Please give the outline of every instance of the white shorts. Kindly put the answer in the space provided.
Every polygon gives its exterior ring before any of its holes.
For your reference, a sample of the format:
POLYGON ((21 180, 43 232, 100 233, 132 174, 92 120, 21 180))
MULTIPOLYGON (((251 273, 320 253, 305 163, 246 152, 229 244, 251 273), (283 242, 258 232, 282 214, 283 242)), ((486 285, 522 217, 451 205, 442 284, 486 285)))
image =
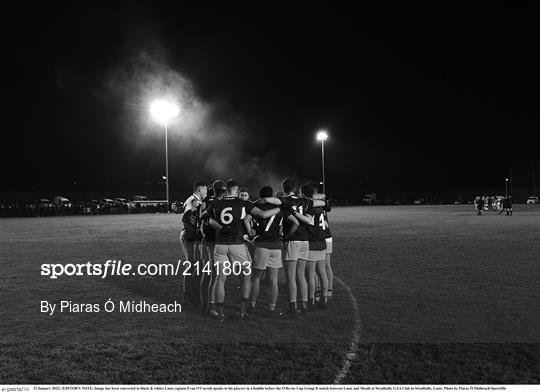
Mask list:
POLYGON ((260 247, 256 247, 254 251, 253 260, 253 267, 265 271, 266 267, 275 268, 281 268, 283 265, 281 257, 281 249, 269 249, 260 247))
POLYGON ((325 260, 326 258, 326 250, 310 250, 309 253, 309 261, 315 262, 318 261, 325 260))
POLYGON ((297 261, 298 259, 309 260, 309 241, 286 241, 283 245, 284 260, 291 261, 297 261))
POLYGON ((236 261, 242 263, 242 264, 247 261, 251 264, 251 258, 247 249, 246 245, 242 244, 216 244, 214 248, 214 261, 216 264, 221 263, 228 261, 232 263, 236 261))
POLYGON ((332 254, 333 248, 333 244, 332 237, 328 237, 330 238, 326 238, 326 253, 328 254, 332 254))

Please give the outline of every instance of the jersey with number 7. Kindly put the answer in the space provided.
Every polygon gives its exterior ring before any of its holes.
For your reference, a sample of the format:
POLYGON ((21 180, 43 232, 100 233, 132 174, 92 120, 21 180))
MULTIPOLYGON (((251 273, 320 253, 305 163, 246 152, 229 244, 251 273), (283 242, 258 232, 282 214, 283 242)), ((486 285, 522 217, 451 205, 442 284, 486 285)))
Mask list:
MULTIPOLYGON (((281 249, 280 230, 284 217, 283 211, 268 218, 264 219, 260 218, 256 220, 255 230, 257 235, 255 242, 257 246, 268 249, 281 249)), ((259 204, 258 208, 265 211, 274 208, 275 206, 271 204, 259 204)))

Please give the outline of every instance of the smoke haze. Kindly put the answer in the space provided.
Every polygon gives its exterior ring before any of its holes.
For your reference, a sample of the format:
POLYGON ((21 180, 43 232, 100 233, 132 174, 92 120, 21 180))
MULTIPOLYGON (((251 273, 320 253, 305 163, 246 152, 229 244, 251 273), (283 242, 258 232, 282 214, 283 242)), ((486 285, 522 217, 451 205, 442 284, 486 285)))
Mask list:
POLYGON ((259 187, 268 183, 277 190, 284 175, 276 170, 277 165, 269 154, 261 155, 256 151, 262 147, 254 137, 250 137, 249 126, 242 118, 233 112, 226 103, 206 102, 199 97, 192 82, 166 64, 165 55, 157 52, 141 51, 112 69, 108 74, 106 80, 106 97, 119 103, 122 111, 121 119, 124 141, 137 150, 142 152, 155 146, 155 158, 147 163, 151 165, 163 165, 164 144, 164 127, 154 122, 149 114, 149 107, 153 99, 162 98, 175 102, 180 108, 180 115, 169 124, 168 130, 171 188, 176 184, 185 187, 198 178, 209 182, 218 179, 234 178, 241 184, 249 187, 252 197, 256 195, 259 187))

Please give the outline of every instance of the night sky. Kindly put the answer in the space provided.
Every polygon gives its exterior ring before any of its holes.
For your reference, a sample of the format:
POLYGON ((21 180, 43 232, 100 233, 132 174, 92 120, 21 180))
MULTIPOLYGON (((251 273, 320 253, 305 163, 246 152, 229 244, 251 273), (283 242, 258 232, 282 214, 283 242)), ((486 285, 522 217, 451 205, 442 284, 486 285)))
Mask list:
POLYGON ((195 178, 232 177, 253 184, 260 172, 277 179, 289 174, 299 180, 320 179, 320 144, 313 138, 318 128, 326 128, 331 136, 326 144, 328 192, 346 189, 356 192, 381 189, 468 189, 502 187, 509 170, 528 187, 532 163, 540 157, 538 143, 532 142, 539 128, 540 61, 538 15, 533 9, 489 3, 478 9, 461 6, 442 8, 349 8, 308 4, 294 8, 287 4, 231 8, 231 3, 194 8, 181 2, 161 2, 72 5, 56 3, 36 8, 15 9, 9 18, 3 57, 11 69, 4 76, 11 105, 2 131, 2 190, 68 189, 75 182, 83 189, 141 190, 141 184, 157 182, 164 173, 163 129, 148 119, 147 99, 141 96, 141 73, 152 74, 164 69, 173 81, 184 80, 191 96, 207 112, 201 133, 193 129, 183 132, 180 124, 171 124, 170 178, 172 192, 184 192, 195 178), (246 174, 241 168, 243 163, 258 166, 246 174))

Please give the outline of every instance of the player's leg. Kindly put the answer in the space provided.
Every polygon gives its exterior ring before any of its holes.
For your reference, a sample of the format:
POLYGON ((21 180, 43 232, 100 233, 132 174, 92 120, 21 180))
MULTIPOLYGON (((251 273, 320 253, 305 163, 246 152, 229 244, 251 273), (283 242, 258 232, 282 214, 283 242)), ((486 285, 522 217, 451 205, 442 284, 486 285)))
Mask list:
POLYGON ((251 258, 248 254, 247 246, 243 244, 231 244, 229 247, 229 254, 232 265, 231 267, 233 271, 237 270, 234 263, 240 263, 241 269, 241 275, 243 275, 241 290, 240 310, 238 314, 240 318, 245 318, 247 315, 247 311, 251 289, 252 273, 252 267, 253 269, 251 258))
POLYGON ((212 269, 213 261, 212 263, 213 254, 210 253, 214 250, 206 243, 201 245, 202 251, 202 260, 201 273, 202 273, 200 285, 200 294, 201 310, 203 314, 207 313, 209 309, 210 290, 210 286, 212 281, 212 269))
POLYGON ((285 243, 283 243, 281 253, 282 262, 284 275, 285 275, 286 285, 287 288, 289 285, 289 284, 288 263, 286 259, 285 260, 286 247, 285 243))
POLYGON ((327 245, 325 261, 327 280, 328 278, 328 298, 331 299, 333 294, 333 286, 334 276, 331 264, 331 257, 333 250, 333 241, 331 237, 326 239, 326 245, 327 245))
POLYGON ((298 288, 300 299, 301 305, 299 307, 301 311, 307 311, 308 295, 308 285, 306 277, 306 265, 310 262, 305 259, 300 258, 297 262, 296 275, 298 282, 298 288))
POLYGON ((306 268, 309 258, 309 243, 306 241, 301 241, 300 244, 299 254, 299 258, 297 264, 296 272, 296 276, 298 280, 298 285, 300 297, 302 303, 301 310, 305 311, 307 310, 308 296, 308 286, 306 276, 306 268))
POLYGON ((193 245, 194 253, 194 257, 193 268, 191 278, 191 299, 193 307, 200 307, 200 289, 201 271, 203 267, 202 259, 201 244, 200 242, 194 242, 193 245))
POLYGON ((324 252, 320 257, 320 259, 316 261, 316 265, 318 276, 320 277, 322 294, 322 299, 320 303, 321 309, 326 309, 328 298, 328 280, 326 274, 326 262, 324 258, 325 254, 324 252))
POLYGON ((216 244, 214 250, 214 261, 217 268, 217 276, 215 286, 216 304, 216 308, 220 321, 223 321, 224 317, 225 284, 227 277, 227 273, 230 273, 230 262, 228 258, 228 252, 227 245, 220 244, 216 244))
MULTIPOLYGON (((186 302, 190 300, 191 293, 190 290, 191 286, 191 282, 192 264, 189 269, 183 275, 183 287, 182 291, 183 297, 183 302, 186 302)), ((194 257, 194 251, 193 242, 186 241, 183 235, 181 235, 180 238, 181 243, 184 256, 184 260, 190 262, 188 263, 193 263, 194 257)))
POLYGON ((279 269, 283 266, 282 260, 281 249, 270 249, 269 254, 266 271, 269 284, 269 309, 273 317, 278 317, 282 315, 281 311, 278 310, 276 306, 279 293, 278 280, 279 273, 279 269))
POLYGON ((315 279, 315 300, 316 302, 321 300, 322 293, 321 288, 321 283, 320 278, 316 269, 314 277, 315 279))
POLYGON ((289 308, 288 313, 292 316, 296 316, 298 308, 297 305, 297 289, 296 276, 297 262, 299 254, 299 246, 298 241, 288 241, 284 243, 284 252, 283 257, 287 266, 287 276, 289 299, 289 308))
POLYGON ((307 270, 308 297, 308 310, 314 310, 315 302, 316 280, 316 262, 311 260, 306 262, 307 270))
POLYGON ((260 290, 260 283, 263 272, 263 270, 256 268, 253 269, 252 280, 252 285, 250 298, 249 313, 255 312, 254 311, 256 307, 256 303, 260 290))
POLYGON ((263 273, 266 268, 267 260, 268 249, 256 247, 253 253, 253 269, 252 286, 250 298, 250 302, 249 311, 250 313, 254 311, 256 306, 256 302, 260 291, 260 287, 261 279, 263 273))

